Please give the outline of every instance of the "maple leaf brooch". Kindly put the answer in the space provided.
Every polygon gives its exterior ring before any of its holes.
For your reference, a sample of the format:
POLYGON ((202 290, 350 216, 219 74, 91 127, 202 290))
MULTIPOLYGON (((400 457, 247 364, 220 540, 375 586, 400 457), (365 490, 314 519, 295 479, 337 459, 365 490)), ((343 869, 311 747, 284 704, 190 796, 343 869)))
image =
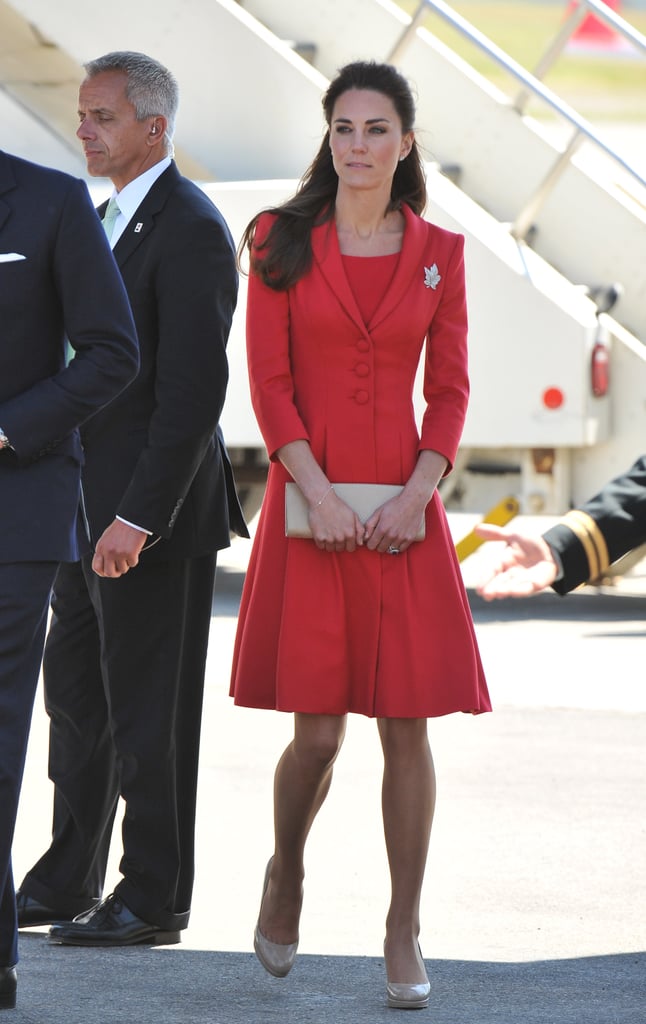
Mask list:
POLYGON ((441 280, 441 276, 438 270, 437 264, 433 263, 430 267, 424 267, 424 285, 428 288, 436 289, 441 280))

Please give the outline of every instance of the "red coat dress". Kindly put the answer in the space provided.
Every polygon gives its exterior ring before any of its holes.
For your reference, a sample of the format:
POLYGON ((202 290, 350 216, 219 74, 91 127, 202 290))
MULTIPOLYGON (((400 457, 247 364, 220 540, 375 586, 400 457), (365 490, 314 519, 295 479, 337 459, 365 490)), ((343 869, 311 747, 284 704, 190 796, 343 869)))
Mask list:
MULTIPOLYGON (((254 407, 271 460, 267 487, 244 586, 234 652, 231 693, 238 705, 322 714, 354 712, 377 717, 432 717, 457 711, 482 712, 491 709, 462 578, 439 494, 435 494, 426 511, 426 538, 396 556, 361 549, 339 553, 320 551, 311 540, 284 537, 284 487, 290 476, 274 454, 286 443, 305 438, 331 482, 405 483, 413 471, 420 449, 434 449, 454 463, 468 400, 466 336, 467 328, 462 237, 425 222, 406 207, 403 245, 392 281, 368 324, 364 323, 345 273, 333 221, 313 230, 313 268, 288 292, 275 292, 251 274, 247 310, 248 361, 254 407), (419 436, 412 403, 413 382, 425 343, 424 392, 427 404, 419 436)), ((261 221, 259 235, 268 229, 261 221)))

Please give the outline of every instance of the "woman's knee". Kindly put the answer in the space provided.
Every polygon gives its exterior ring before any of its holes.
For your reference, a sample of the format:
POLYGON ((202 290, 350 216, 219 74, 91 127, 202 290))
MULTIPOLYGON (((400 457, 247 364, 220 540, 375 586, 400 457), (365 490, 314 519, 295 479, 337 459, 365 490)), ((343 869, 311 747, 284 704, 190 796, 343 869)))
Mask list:
POLYGON ((321 770, 325 770, 333 765, 341 748, 345 734, 346 724, 345 716, 323 716, 298 714, 295 718, 294 751, 301 764, 321 770))
POLYGON ((426 719, 383 718, 379 720, 378 727, 385 758, 394 757, 402 758, 415 757, 420 754, 426 754, 430 752, 426 719))

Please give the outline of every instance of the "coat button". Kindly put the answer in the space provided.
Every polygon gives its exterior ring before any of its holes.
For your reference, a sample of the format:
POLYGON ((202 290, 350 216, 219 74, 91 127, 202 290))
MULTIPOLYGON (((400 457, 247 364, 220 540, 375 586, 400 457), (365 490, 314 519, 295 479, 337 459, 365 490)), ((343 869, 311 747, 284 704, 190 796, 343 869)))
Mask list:
POLYGON ((364 362, 360 362, 355 365, 354 370, 355 374, 359 377, 366 378, 370 373, 370 365, 364 362))
POLYGON ((361 405, 366 404, 369 400, 369 393, 365 390, 357 390, 355 393, 355 401, 361 405))
POLYGON ((370 345, 368 341, 364 338, 360 338, 357 342, 356 347, 361 352, 366 352, 370 350, 370 345))

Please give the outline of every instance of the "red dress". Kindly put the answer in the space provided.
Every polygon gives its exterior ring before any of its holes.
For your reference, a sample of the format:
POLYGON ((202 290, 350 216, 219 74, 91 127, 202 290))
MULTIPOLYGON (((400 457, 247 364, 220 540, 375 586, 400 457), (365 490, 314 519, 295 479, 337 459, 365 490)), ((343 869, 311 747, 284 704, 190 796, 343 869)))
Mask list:
POLYGON ((431 717, 458 711, 480 713, 491 708, 461 574, 439 493, 426 506, 426 538, 396 557, 362 548, 344 553, 321 552, 312 541, 284 537, 284 484, 291 478, 274 454, 284 443, 305 438, 331 481, 406 483, 421 448, 435 449, 453 463, 467 406, 466 315, 462 237, 435 227, 405 208, 406 225, 399 257, 343 258, 340 253, 333 223, 314 229, 312 270, 288 292, 276 292, 250 276, 247 313, 247 343, 253 402, 271 459, 266 492, 243 590, 233 661, 231 693, 238 705, 334 715, 350 712, 379 717, 431 717), (427 404, 419 436, 412 405, 413 382, 426 337, 424 392, 427 404))

